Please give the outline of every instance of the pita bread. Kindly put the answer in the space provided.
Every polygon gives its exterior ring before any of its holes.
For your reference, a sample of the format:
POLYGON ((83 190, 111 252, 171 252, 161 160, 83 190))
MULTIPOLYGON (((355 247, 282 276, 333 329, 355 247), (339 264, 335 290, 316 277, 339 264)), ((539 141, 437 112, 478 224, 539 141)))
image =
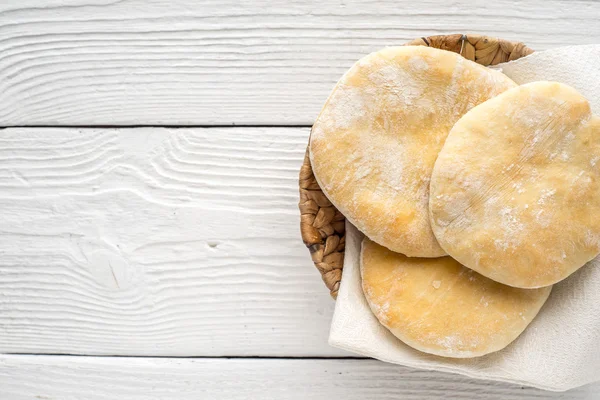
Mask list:
POLYGON ((430 176, 438 153, 454 123, 471 108, 514 86, 511 80, 499 72, 488 69, 451 52, 420 46, 404 46, 385 49, 362 58, 345 74, 334 89, 312 129, 310 144, 311 163, 317 180, 326 196, 355 226, 373 240, 393 250, 410 256, 435 257, 445 254, 431 230, 428 212, 428 203, 430 176))
POLYGON ((600 132, 600 118, 592 115, 588 101, 574 89, 564 84, 549 82, 535 82, 512 89, 474 108, 457 122, 449 135, 436 163, 432 176, 430 205, 433 230, 442 248, 462 264, 496 281, 516 287, 533 288, 551 285, 565 278, 600 253, 600 132))
POLYGON ((536 289, 522 289, 506 286, 484 277, 461 265, 450 257, 434 258, 411 258, 391 251, 365 238, 362 245, 361 260, 361 270, 363 291, 371 309, 379 321, 404 343, 420 351, 446 357, 465 358, 479 356, 500 350, 517 338, 534 318, 550 294, 551 287, 536 289))

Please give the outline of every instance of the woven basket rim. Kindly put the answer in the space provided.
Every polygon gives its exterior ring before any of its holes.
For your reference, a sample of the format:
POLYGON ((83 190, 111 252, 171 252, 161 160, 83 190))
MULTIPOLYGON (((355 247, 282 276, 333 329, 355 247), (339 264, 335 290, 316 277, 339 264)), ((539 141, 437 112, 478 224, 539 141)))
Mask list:
MULTIPOLYGON (((336 299, 342 275, 345 246, 345 218, 326 197, 319 186, 313 174, 307 147, 299 178, 299 188, 300 194, 299 207, 301 215, 300 225, 302 239, 309 251, 314 264, 321 274, 322 278, 332 297, 336 299)), ((470 60, 485 66, 494 65, 508 61, 512 61, 533 53, 525 44, 476 34, 448 34, 423 37, 410 41, 404 45, 414 45, 427 46, 450 51, 457 53, 470 60)))

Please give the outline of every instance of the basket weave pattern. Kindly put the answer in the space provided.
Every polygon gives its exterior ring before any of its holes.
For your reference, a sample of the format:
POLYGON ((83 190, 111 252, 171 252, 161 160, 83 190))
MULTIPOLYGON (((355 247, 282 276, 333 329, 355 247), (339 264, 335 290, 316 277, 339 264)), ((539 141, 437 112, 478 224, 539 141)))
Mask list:
MULTIPOLYGON (((307 149, 299 177, 300 197, 299 205, 301 216, 301 233, 303 241, 310 251, 313 262, 321 274, 324 282, 330 291, 332 297, 336 298, 341 279, 343 266, 345 243, 345 218, 326 197, 319 186, 312 171, 307 149)), ((511 42, 500 39, 477 35, 469 35, 453 34, 418 38, 405 45, 422 45, 455 52, 470 60, 485 66, 493 65, 518 59, 534 52, 521 42, 511 42)))

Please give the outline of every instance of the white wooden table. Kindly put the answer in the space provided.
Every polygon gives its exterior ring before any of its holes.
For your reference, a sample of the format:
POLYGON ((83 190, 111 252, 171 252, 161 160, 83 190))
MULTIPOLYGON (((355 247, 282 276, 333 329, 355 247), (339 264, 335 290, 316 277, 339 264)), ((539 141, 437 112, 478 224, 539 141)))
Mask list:
POLYGON ((562 45, 600 42, 600 1, 447 1, 357 0, 318 1, 116 0, 3 0, 0 4, 0 127, 0 216, 0 399, 362 399, 369 398, 414 399, 600 399, 600 383, 561 394, 388 365, 355 357, 326 345, 333 304, 298 235, 297 176, 311 124, 335 81, 362 54, 425 35, 461 32, 489 34, 524 42, 536 50, 562 45))

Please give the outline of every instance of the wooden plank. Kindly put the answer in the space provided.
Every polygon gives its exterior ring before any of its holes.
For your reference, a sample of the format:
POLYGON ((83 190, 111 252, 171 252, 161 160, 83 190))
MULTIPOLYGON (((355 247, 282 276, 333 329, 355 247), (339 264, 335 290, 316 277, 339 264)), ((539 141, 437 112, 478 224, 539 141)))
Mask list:
POLYGON ((600 42, 600 1, 541 0, 455 1, 424 0, 418 3, 405 0, 346 0, 337 2, 269 0, 247 2, 212 0, 9 0, 0 3, 0 125, 119 125, 292 124, 311 125, 333 85, 346 69, 363 55, 385 46, 396 45, 426 35, 463 32, 487 34, 522 41, 539 50, 562 45, 600 42))
POLYGON ((424 400, 447 399, 450 393, 453 400, 471 400, 475 398, 483 400, 551 400, 596 400, 600 394, 600 384, 589 385, 563 393, 546 392, 536 389, 495 382, 474 380, 451 374, 410 369, 370 360, 321 360, 251 359, 176 359, 34 356, 0 356, 0 398, 13 400, 28 399, 69 399, 110 400, 121 398, 145 400, 173 398, 182 399, 274 399, 278 400, 295 399, 381 399, 424 400))
POLYGON ((327 356, 347 354, 327 346, 327 335, 334 305, 300 238, 297 178, 309 132, 306 128, 134 129, 78 129, 11 128, 0 132, 0 324, 0 352, 132 355, 195 356, 259 355, 268 356, 327 356))

